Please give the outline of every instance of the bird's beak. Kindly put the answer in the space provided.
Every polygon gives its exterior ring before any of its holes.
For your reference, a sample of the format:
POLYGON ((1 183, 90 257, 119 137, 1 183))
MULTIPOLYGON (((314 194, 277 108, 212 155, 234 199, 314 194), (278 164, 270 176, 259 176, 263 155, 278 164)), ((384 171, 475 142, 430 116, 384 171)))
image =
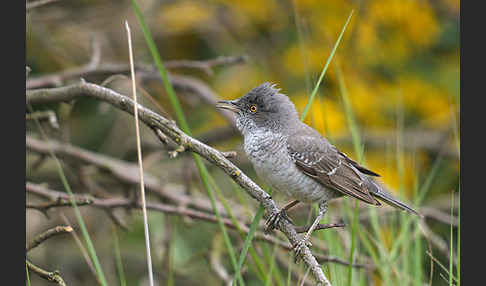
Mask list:
POLYGON ((239 111, 239 107, 236 105, 236 101, 218 101, 216 105, 217 108, 226 109, 227 109, 236 113, 240 112, 239 111))

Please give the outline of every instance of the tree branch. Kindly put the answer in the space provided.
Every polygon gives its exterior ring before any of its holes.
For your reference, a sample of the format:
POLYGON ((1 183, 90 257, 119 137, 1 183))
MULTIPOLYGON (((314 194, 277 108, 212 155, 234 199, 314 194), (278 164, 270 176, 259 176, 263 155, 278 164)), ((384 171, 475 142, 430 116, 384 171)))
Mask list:
POLYGON ((60 285, 65 286, 67 286, 57 270, 52 272, 47 271, 31 263, 30 261, 26 260, 27 267, 41 277, 45 279, 50 282, 54 282, 60 285))
MULTIPOLYGON (((259 202, 265 208, 267 215, 273 215, 279 212, 279 209, 269 194, 263 190, 219 151, 189 136, 179 129, 175 123, 140 105, 138 107, 139 117, 146 125, 155 131, 159 130, 179 145, 200 155, 213 164, 220 168, 248 193, 253 198, 259 202)), ((86 96, 95 98, 109 103, 116 107, 133 115, 133 101, 128 97, 118 93, 110 89, 83 81, 83 82, 63 87, 49 89, 27 90, 26 95, 27 104, 36 104, 65 101, 69 101, 79 97, 86 96)), ((319 285, 330 285, 319 264, 308 247, 306 245, 301 253, 301 257, 317 281, 319 285)), ((294 245, 300 240, 297 232, 293 225, 286 220, 280 220, 277 227, 281 231, 285 234, 291 245, 294 245)))
POLYGON ((26 3, 26 11, 29 11, 35 8, 48 4, 59 1, 60 0, 37 0, 39 1, 35 1, 26 3))
MULTIPOLYGON (((64 144, 54 140, 46 142, 27 135, 26 138, 26 145, 27 149, 41 154, 49 154, 49 150, 56 154, 65 157, 73 158, 78 162, 82 162, 93 165, 104 170, 108 171, 117 178, 123 182, 130 184, 136 185, 140 183, 140 177, 137 172, 137 165, 135 164, 90 151, 68 144, 64 144)), ((197 197, 186 195, 174 190, 175 184, 172 189, 166 186, 163 186, 159 179, 148 172, 144 172, 144 182, 147 189, 161 199, 167 199, 179 205, 191 206, 199 210, 211 213, 212 209, 210 202, 197 197)), ((216 204, 221 213, 225 213, 223 206, 219 204, 216 204)))
MULTIPOLYGON (((95 66, 89 63, 79 67, 73 68, 58 72, 45 75, 28 78, 26 85, 27 89, 51 87, 59 87, 67 80, 83 77, 106 76, 119 73, 126 74, 130 72, 129 64, 107 63, 95 66)), ((243 63, 247 61, 247 56, 231 56, 229 57, 220 57, 213 59, 202 61, 179 60, 167 61, 164 65, 168 68, 193 68, 200 69, 206 72, 217 66, 226 66, 243 63)), ((134 69, 138 72, 151 73, 156 73, 157 71, 153 65, 141 64, 136 64, 134 69)))
MULTIPOLYGON (((90 204, 83 204, 103 209, 128 208, 141 209, 141 203, 125 198, 96 198, 89 195, 74 194, 74 199, 77 203, 90 201, 90 204)), ((205 213, 185 207, 181 207, 173 206, 161 203, 147 202, 147 210, 157 211, 172 215, 178 215, 188 217, 213 223, 217 223, 217 216, 205 213)), ((27 192, 34 194, 41 197, 46 198, 52 201, 69 201, 69 196, 67 193, 51 190, 41 185, 27 182, 26 187, 27 192)), ((291 250, 290 246, 275 237, 259 232, 255 233, 255 239, 277 245, 287 250, 291 250)), ((331 257, 324 255, 317 255, 318 260, 322 262, 331 262, 344 265, 349 265, 347 261, 335 257, 331 257)), ((237 230, 237 228, 229 218, 222 218, 223 223, 230 229, 237 230)), ((321 224, 318 229, 324 229, 332 227, 338 227, 343 226, 340 224, 321 224)), ((241 224, 240 228, 244 233, 249 233, 249 227, 245 224, 241 224)), ((361 268, 369 268, 373 266, 362 264, 353 264, 354 267, 361 268)), ((307 231, 307 227, 297 227, 297 232, 302 233, 307 231)), ((65 207, 69 205, 53 205, 50 207, 65 207)))
MULTIPOLYGON (((175 123, 140 105, 138 106, 139 117, 144 123, 155 131, 159 129, 163 133, 169 138, 186 149, 190 150, 200 155, 213 164, 219 167, 247 192, 250 196, 258 201, 265 208, 267 215, 273 215, 279 212, 279 210, 269 194, 263 190, 219 151, 189 136, 179 129, 175 123)), ((107 88, 90 83, 82 82, 80 83, 58 88, 33 90, 26 90, 26 98, 27 104, 37 104, 72 100, 78 97, 86 96, 95 98, 107 102, 120 109, 132 114, 133 110, 133 101, 128 97, 107 88)), ((306 265, 309 267, 311 272, 320 285, 330 285, 322 269, 310 250, 306 245, 301 253, 301 257, 306 265)), ((288 239, 291 245, 295 245, 300 239, 293 225, 286 220, 279 220, 278 229, 283 232, 288 239)))
POLYGON ((70 226, 56 226, 56 227, 49 229, 46 231, 37 236, 31 243, 26 246, 26 250, 27 252, 36 247, 46 240, 54 236, 65 233, 69 233, 73 231, 72 227, 70 226))

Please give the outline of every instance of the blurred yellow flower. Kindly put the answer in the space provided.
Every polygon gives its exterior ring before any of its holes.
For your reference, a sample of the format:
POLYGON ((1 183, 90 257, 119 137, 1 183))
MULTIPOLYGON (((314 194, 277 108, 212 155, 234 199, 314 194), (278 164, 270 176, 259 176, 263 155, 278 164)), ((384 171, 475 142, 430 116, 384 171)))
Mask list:
POLYGON ((380 234, 379 232, 380 238, 380 242, 383 243, 384 248, 387 250, 391 250, 391 248, 393 244, 394 239, 393 238, 393 234, 390 227, 387 225, 383 225, 385 226, 380 227, 380 234))
MULTIPOLYGON (((316 95, 311 108, 304 122, 314 128, 325 136, 339 136, 348 132, 346 120, 341 105, 328 97, 323 98, 316 95)), ((301 113, 303 111, 310 95, 302 92, 291 98, 296 106, 297 110, 301 113)))
POLYGON ((382 25, 386 27, 393 28, 398 33, 405 33, 411 41, 416 44, 426 46, 433 42, 438 34, 439 29, 437 20, 434 11, 427 1, 412 0, 406 1, 389 0, 385 1, 381 0, 371 2, 369 9, 369 17, 374 20, 376 24, 382 25))
POLYGON ((280 5, 275 1, 270 1, 248 0, 243 1, 221 0, 214 0, 219 3, 224 4, 236 15, 243 18, 247 18, 244 22, 251 21, 257 23, 261 23, 276 22, 275 19, 280 19, 279 14, 280 5))
POLYGON ((405 108, 415 111, 423 120, 425 124, 434 127, 440 127, 449 124, 451 117, 451 108, 454 108, 449 99, 450 97, 446 91, 424 81, 416 78, 407 77, 401 79, 399 85, 402 91, 405 108))
MULTIPOLYGON (((284 65, 288 72, 295 76, 304 76, 306 72, 320 74, 327 60, 330 55, 331 49, 327 46, 323 46, 312 44, 305 44, 301 48, 297 42, 288 48, 283 55, 283 59, 284 65)), ((326 72, 326 79, 330 81, 330 74, 329 69, 327 74, 326 72)))
POLYGON ((403 177, 400 177, 400 168, 397 162, 396 148, 394 148, 388 152, 383 152, 383 150, 365 150, 366 166, 382 176, 378 179, 389 188, 389 191, 397 196, 400 189, 401 183, 405 194, 409 198, 413 197, 414 187, 414 178, 416 170, 415 169, 417 164, 424 164, 424 156, 419 156, 418 154, 406 153, 401 154, 399 158, 401 166, 401 170, 403 171, 403 177))
POLYGON ((189 1, 176 1, 160 10, 157 19, 157 24, 163 27, 164 31, 172 33, 180 33, 200 28, 206 24, 212 17, 213 12, 211 6, 203 5, 199 2, 189 1))
POLYGON ((360 48, 359 53, 366 57, 365 60, 370 63, 383 61, 392 62, 401 62, 407 59, 411 56, 414 49, 427 47, 436 42, 440 32, 438 20, 435 15, 434 11, 427 1, 420 1, 416 0, 406 1, 389 0, 383 1, 375 1, 370 2, 365 12, 361 14, 356 23, 356 37, 357 43, 360 48))
POLYGON ((360 49, 360 51, 370 55, 371 59, 370 58, 366 59, 371 62, 376 62, 376 52, 373 52, 373 48, 377 41, 377 31, 373 25, 368 19, 364 18, 364 19, 360 20, 356 26, 356 40, 360 49))
POLYGON ((380 87, 370 82, 365 81, 357 75, 348 76, 346 82, 351 83, 347 85, 349 98, 354 112, 359 121, 359 124, 366 128, 381 127, 390 127, 390 120, 386 118, 385 110, 386 106, 385 103, 391 100, 385 97, 389 95, 380 91, 380 87))
POLYGON ((234 99, 242 96, 254 87, 267 81, 272 81, 268 77, 268 75, 263 73, 259 68, 253 65, 247 64, 232 68, 228 68, 222 71, 215 76, 214 87, 219 96, 224 99, 234 99))

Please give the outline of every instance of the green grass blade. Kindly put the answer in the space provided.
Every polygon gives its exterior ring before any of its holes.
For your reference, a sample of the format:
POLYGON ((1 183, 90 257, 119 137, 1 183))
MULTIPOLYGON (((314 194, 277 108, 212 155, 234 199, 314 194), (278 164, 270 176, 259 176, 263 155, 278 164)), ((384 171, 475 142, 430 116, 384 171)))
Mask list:
POLYGON ((173 88, 168 78, 168 74, 162 62, 160 55, 157 50, 155 43, 146 25, 141 12, 139 8, 136 0, 131 0, 134 9, 138 19, 146 41, 162 80, 165 89, 169 96, 169 99, 174 109, 178 123, 181 127, 183 131, 189 135, 191 135, 190 129, 185 117, 179 101, 176 96, 173 88))
POLYGON ((293 14, 295 23, 298 41, 299 45, 299 49, 301 57, 301 59, 304 65, 305 75, 305 80, 306 92, 310 93, 311 91, 311 81, 310 74, 308 68, 308 59, 305 55, 304 44, 303 34, 302 30, 301 21, 300 17, 297 11, 296 4, 295 0, 293 0, 292 3, 293 14))
POLYGON ((288 267, 287 280, 286 286, 290 286, 291 281, 292 267, 293 263, 292 261, 292 257, 290 254, 288 257, 288 265, 287 263, 288 267))
POLYGON ((334 46, 321 73, 317 83, 314 88, 313 92, 312 92, 306 105, 303 112, 302 113, 300 119, 303 121, 307 115, 310 109, 315 96, 322 80, 336 51, 337 49, 348 24, 353 14, 354 10, 352 10, 334 46))
MULTIPOLYGON (((168 74, 162 63, 162 61, 149 30, 146 25, 138 6, 136 0, 131 0, 132 4, 138 19, 146 41, 160 74, 165 89, 169 97, 171 103, 176 113, 177 120, 183 131, 190 136, 192 134, 181 107, 180 103, 168 78, 168 74)), ((216 206, 214 194, 209 181, 210 174, 198 154, 192 153, 194 159, 202 180, 204 188, 205 188, 209 196, 212 207, 218 220, 218 224, 221 229, 234 271, 237 269, 236 255, 235 254, 228 234, 225 226, 222 221, 220 214, 216 206)), ((238 281, 244 286, 244 282, 241 277, 238 281)))
MULTIPOLYGON (((222 221, 221 216, 215 202, 214 194, 212 189, 210 186, 209 179, 210 175, 198 154, 193 153, 193 156, 202 179, 205 190, 206 189, 210 199, 211 204, 217 218, 219 227, 221 229, 226 246, 227 247, 231 262, 234 269, 236 272, 237 266, 236 255, 235 255, 232 244, 224 224, 222 221)), ((240 275, 238 280, 241 285, 246 285, 240 275)))
POLYGON ((453 258, 454 253, 453 248, 453 238, 454 240, 453 231, 453 224, 452 217, 453 219, 454 200, 454 193, 452 193, 451 206, 450 212, 451 216, 450 233, 450 242, 449 265, 449 285, 452 286, 453 284, 453 279, 452 281, 453 273, 453 258))
POLYGON ((457 279, 453 274, 449 272, 449 269, 442 264, 438 259, 433 256, 432 255, 431 253, 427 251, 426 253, 448 276, 449 274, 450 279, 451 279, 457 283, 457 279))
MULTIPOLYGON (((348 126, 351 132, 353 145, 358 162, 362 163, 363 159, 363 150, 360 136, 359 131, 351 104, 349 98, 343 74, 340 67, 336 61, 335 62, 336 71, 338 82, 338 84, 344 108, 348 126)), ((353 276, 353 263, 356 244, 357 229, 359 226, 358 221, 358 201, 356 200, 352 217, 351 247, 350 251, 348 271, 348 284, 352 286, 353 282, 352 278, 353 276)))
MULTIPOLYGON (((238 220, 234 214, 230 206, 227 201, 224 197, 221 191, 215 182, 213 177, 209 177, 209 180, 214 190, 217 197, 221 202, 228 215, 229 215, 232 222, 234 224, 242 239, 246 239, 247 234, 243 231, 238 220)), ((264 281, 265 279, 264 277, 268 274, 264 267, 263 262, 259 255, 256 252, 254 248, 253 248, 250 243, 249 248, 250 254, 252 258, 255 263, 257 269, 256 270, 257 275, 264 281)), ((241 193, 239 186, 233 181, 231 181, 235 191, 237 195, 241 193)), ((245 205, 245 202, 240 200, 243 198, 240 196, 239 198, 241 205, 245 205)))
POLYGON ((113 239, 114 243, 113 248, 114 246, 115 259, 116 269, 119 277, 118 277, 120 282, 120 286, 126 286, 125 272, 124 271, 122 259, 120 251, 118 234, 115 226, 113 226, 113 239))
POLYGON ((358 200, 355 200, 355 205, 353 215, 352 227, 351 231, 351 247, 349 256, 348 277, 348 285, 353 285, 352 279, 353 275, 353 265, 354 255, 356 247, 356 237, 358 225, 358 200))
MULTIPOLYGON (((69 195, 70 201, 73 207, 74 212, 82 233, 84 239, 87 245, 89 255, 92 261, 96 271, 97 275, 97 279, 99 283, 103 286, 108 286, 103 272, 96 253, 95 249, 88 232, 80 211, 75 200, 70 186, 65 175, 61 164, 57 157, 52 150, 49 149, 49 154, 55 162, 57 172, 62 182, 64 188, 69 195)), ((44 140, 47 142, 48 138, 41 125, 37 118, 35 122, 44 140)), ((27 105, 30 112, 33 112, 31 105, 27 105)))
POLYGON ((177 226, 178 224, 173 222, 176 221, 177 223, 177 220, 172 220, 172 231, 170 240, 169 244, 168 255, 168 265, 167 286, 173 286, 175 285, 174 280, 174 260, 175 254, 174 256, 175 250, 175 243, 177 240, 177 226))
POLYGON ((363 148, 358 126, 355 118, 353 109, 350 101, 343 74, 339 64, 335 62, 336 73, 338 81, 339 88, 347 121, 351 133, 353 145, 358 161, 359 162, 363 162, 363 148))
MULTIPOLYGON (((317 83, 316 84, 313 91, 310 96, 306 105, 300 117, 301 120, 303 121, 307 115, 311 107, 316 94, 321 82, 322 82, 324 75, 325 75, 331 61, 332 60, 341 40, 345 30, 350 21, 351 18, 354 12, 354 10, 352 10, 349 15, 337 40, 332 50, 330 55, 327 60, 326 64, 324 66, 317 83)), ((353 249, 350 258, 350 260, 352 260, 354 253, 354 247, 353 249)), ((352 273, 352 266, 350 266, 350 271, 348 272, 352 273)), ((352 232, 355 234, 356 236, 356 232, 352 232)), ((357 213, 355 215, 357 218, 357 213)), ((354 243, 354 238, 353 241, 354 243)))
POLYGON ((415 204, 419 206, 424 199, 429 190, 433 180, 436 176, 438 173, 442 161, 442 157, 439 155, 435 160, 433 164, 432 168, 428 174, 424 182, 419 189, 417 198, 415 200, 415 204))
MULTIPOLYGON (((263 281, 265 280, 265 276, 267 275, 267 271, 265 267, 264 263, 253 247, 250 245, 249 251, 256 268, 256 273, 259 278, 263 281)), ((231 183, 235 192, 237 198, 241 206, 248 206, 242 195, 242 192, 239 186, 235 182, 231 180, 231 183)), ((237 228, 237 229, 240 234, 242 240, 246 235, 241 229, 238 221, 228 206, 227 211, 231 219, 237 228)), ((250 212, 249 216, 253 215, 250 212)), ((224 207, 226 207, 223 202, 224 207)), ((252 264, 250 267, 251 268, 252 264)))
POLYGON ((424 264, 422 260, 423 249, 422 244, 422 240, 420 239, 415 239, 414 242, 414 254, 413 259, 414 275, 413 273, 414 281, 414 285, 421 286, 423 282, 423 268, 424 264))
POLYGON ((93 244, 91 240, 85 224, 79 209, 77 205, 72 192, 61 165, 57 158, 58 157, 54 157, 57 167, 60 176, 63 184, 70 197, 71 204, 73 205, 75 214, 81 229, 81 231, 86 242, 89 254, 98 275, 97 277, 100 283, 104 286, 108 285, 105 278, 93 244))
POLYGON ((264 211, 264 208, 261 204, 259 208, 257 211, 251 224, 250 229, 246 238, 242 249, 240 255, 237 267, 235 274, 235 280, 237 280, 240 276, 240 272, 246 257, 249 248, 253 239, 255 233, 264 211))
POLYGON ((274 245, 273 248, 271 257, 270 262, 270 266, 269 275, 267 275, 267 279, 265 282, 265 286, 273 285, 275 284, 271 284, 272 282, 272 275, 274 271, 278 271, 278 270, 275 266, 276 259, 275 257, 277 250, 278 245, 274 245))
POLYGON ((26 273, 27 285, 30 286, 31 286, 30 280, 28 266, 26 262, 26 273))
POLYGON ((461 264, 460 257, 460 232, 461 228, 460 223, 460 187, 459 185, 458 192, 458 198, 459 196, 458 202, 458 206, 457 225, 457 238, 456 257, 456 269, 457 281, 457 285, 460 286, 461 277, 460 274, 460 262, 461 264))

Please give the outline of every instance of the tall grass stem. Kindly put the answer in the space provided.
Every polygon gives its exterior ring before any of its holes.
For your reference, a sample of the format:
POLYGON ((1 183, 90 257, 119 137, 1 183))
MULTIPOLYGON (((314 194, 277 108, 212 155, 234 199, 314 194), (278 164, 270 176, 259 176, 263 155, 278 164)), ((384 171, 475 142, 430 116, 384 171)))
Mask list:
POLYGON ((137 153, 139 170, 140 184, 140 188, 142 204, 142 208, 144 227, 144 232, 146 249, 147 263, 149 279, 149 285, 152 286, 154 285, 153 279, 152 264, 150 245, 149 229, 148 222, 146 206, 145 193, 143 170, 142 153, 141 148, 141 144, 138 115, 138 107, 136 91, 135 76, 133 54, 131 37, 130 28, 127 21, 125 21, 125 25, 127 33, 129 50, 130 68, 131 72, 132 90, 133 97, 134 103, 134 115, 136 131, 136 137, 137 153))

